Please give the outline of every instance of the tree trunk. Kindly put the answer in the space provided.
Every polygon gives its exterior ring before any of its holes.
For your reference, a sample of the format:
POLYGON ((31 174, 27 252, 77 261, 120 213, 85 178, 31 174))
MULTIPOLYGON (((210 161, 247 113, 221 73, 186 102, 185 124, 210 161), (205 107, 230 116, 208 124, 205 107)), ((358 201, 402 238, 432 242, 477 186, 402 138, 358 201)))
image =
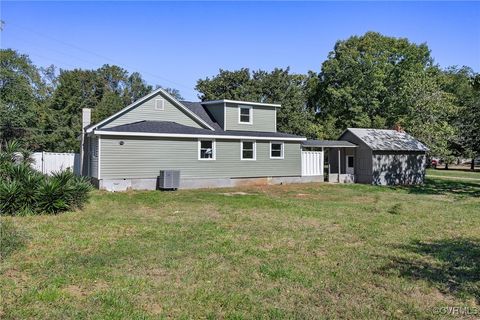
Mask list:
POLYGON ((474 171, 475 169, 475 158, 472 158, 471 163, 471 171, 474 171))
POLYGON ((448 170, 449 169, 448 164, 448 162, 445 162, 445 170, 448 170))

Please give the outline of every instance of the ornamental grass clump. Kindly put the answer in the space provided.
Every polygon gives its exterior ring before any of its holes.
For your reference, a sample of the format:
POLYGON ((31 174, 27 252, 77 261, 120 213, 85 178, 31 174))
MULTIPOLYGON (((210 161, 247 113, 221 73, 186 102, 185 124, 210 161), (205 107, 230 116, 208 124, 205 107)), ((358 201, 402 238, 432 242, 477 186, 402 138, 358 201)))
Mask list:
POLYGON ((18 144, 14 142, 6 145, 0 152, 0 215, 6 215, 55 214, 64 211, 82 208, 88 199, 89 192, 92 190, 92 186, 88 180, 84 177, 79 177, 75 175, 69 170, 55 173, 51 176, 47 176, 40 173, 31 168, 26 154, 19 156, 18 148, 18 144))

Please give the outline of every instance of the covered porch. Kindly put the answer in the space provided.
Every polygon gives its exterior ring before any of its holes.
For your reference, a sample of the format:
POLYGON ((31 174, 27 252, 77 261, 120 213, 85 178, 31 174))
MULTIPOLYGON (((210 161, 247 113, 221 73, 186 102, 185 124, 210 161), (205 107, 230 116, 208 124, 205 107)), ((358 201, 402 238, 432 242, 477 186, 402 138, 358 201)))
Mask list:
POLYGON ((307 140, 302 143, 302 175, 313 172, 326 177, 326 181, 336 183, 355 183, 355 159, 357 146, 351 142, 340 140, 307 140), (325 158, 328 169, 325 175, 325 158), (318 153, 317 157, 309 155, 313 153, 318 153))

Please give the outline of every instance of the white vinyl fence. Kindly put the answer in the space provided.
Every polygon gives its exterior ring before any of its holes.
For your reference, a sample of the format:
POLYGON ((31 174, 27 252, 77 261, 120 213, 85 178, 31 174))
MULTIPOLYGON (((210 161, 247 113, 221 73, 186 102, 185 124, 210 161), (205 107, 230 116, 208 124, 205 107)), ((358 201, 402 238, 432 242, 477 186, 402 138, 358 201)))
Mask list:
POLYGON ((323 175, 323 166, 324 160, 322 151, 301 151, 302 169, 302 176, 318 176, 323 175))
POLYGON ((80 155, 77 153, 63 153, 41 152, 36 152, 32 154, 32 167, 36 170, 45 174, 52 174, 53 172, 57 172, 66 170, 70 168, 76 175, 80 175, 80 155))

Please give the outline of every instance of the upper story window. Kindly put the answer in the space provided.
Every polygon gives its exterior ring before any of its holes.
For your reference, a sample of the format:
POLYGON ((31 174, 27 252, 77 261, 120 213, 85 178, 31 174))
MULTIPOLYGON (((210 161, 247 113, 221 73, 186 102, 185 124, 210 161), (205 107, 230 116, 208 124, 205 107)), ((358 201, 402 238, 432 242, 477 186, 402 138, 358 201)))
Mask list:
POLYGON ((215 140, 199 140, 199 150, 198 159, 201 160, 215 160, 216 156, 216 150, 215 140))
POLYGON ((239 106, 238 111, 239 109, 239 123, 242 124, 252 124, 253 120, 252 114, 252 110, 253 110, 251 106, 239 106))
POLYGON ((270 158, 275 159, 283 159, 284 157, 284 143, 282 142, 271 142, 270 145, 270 158))
POLYGON ((241 160, 256 160, 256 142, 254 141, 241 141, 241 160))
POLYGON ((155 99, 155 110, 158 110, 163 111, 165 106, 164 107, 165 103, 165 100, 163 99, 155 99))

